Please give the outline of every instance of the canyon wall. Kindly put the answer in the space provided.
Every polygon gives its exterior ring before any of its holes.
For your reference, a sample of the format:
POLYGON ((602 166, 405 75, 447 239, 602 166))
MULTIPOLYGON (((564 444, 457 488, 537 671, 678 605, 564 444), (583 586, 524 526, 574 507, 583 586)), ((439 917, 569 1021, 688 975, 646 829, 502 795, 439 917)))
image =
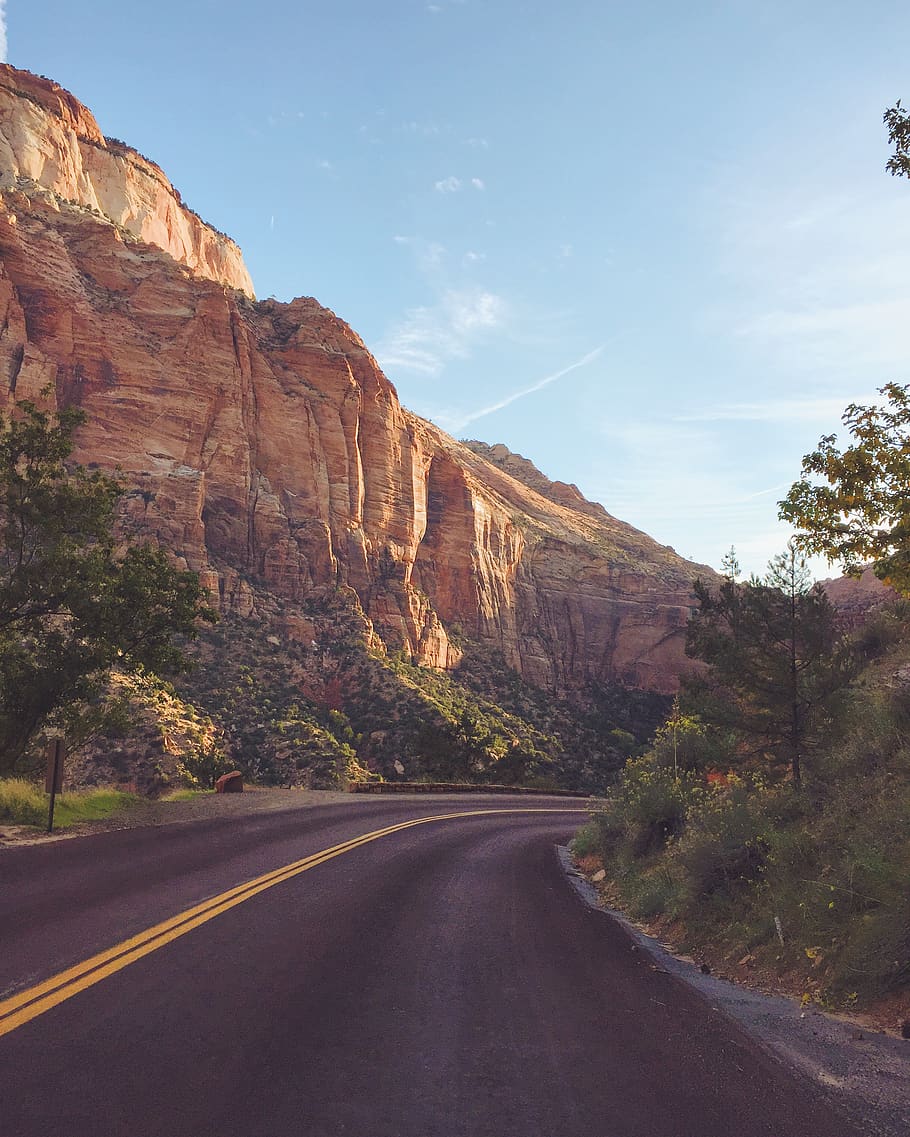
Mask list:
POLYGON ((237 244, 211 227, 187 208, 161 168, 118 140, 105 138, 91 112, 55 83, 0 63, 0 189, 20 189, 53 205, 78 206, 97 219, 104 219, 149 244, 163 250, 198 276, 208 278, 253 296, 254 289, 237 244))
POLYGON ((282 604, 289 633, 306 634, 305 611, 343 593, 384 643, 434 667, 452 668, 461 657, 460 643, 475 640, 496 648, 530 681, 563 692, 613 681, 668 693, 678 685, 693 578, 711 571, 692 564, 503 448, 461 444, 405 409, 363 342, 345 323, 313 299, 254 302, 237 247, 195 231, 161 171, 104 140, 88 111, 54 85, 3 67, 0 76, 0 386, 8 399, 43 398, 86 410, 75 456, 84 463, 121 469, 126 483, 124 529, 154 538, 201 575, 222 607, 252 614, 252 584, 267 588, 282 604), (95 200, 104 218, 85 210, 95 200))

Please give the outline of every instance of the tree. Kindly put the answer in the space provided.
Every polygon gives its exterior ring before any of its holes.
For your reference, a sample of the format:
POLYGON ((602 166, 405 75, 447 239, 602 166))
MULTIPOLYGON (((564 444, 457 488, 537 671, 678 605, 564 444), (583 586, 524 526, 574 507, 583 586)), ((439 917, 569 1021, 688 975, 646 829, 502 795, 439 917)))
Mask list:
POLYGON ((894 107, 887 109, 884 113, 883 120, 889 131, 889 143, 895 147, 894 152, 886 164, 886 169, 894 176, 905 176, 910 177, 910 114, 902 106, 899 99, 894 107))
POLYGON ((786 552, 774 558, 765 577, 740 584, 729 574, 714 588, 699 580, 694 583, 700 607, 687 627, 687 654, 708 664, 708 672, 687 683, 687 703, 707 723, 738 738, 741 751, 753 757, 761 756, 789 769, 794 785, 801 784, 804 755, 816 745, 826 725, 834 695, 847 683, 849 669, 844 655, 837 650, 838 637, 833 608, 822 590, 812 585, 805 563, 792 544, 786 552))
POLYGON ((841 418, 855 441, 841 452, 835 434, 822 437, 816 450, 802 459, 802 475, 779 505, 780 516, 797 527, 796 543, 804 552, 824 554, 830 561, 842 562, 846 575, 858 576, 871 560, 877 577, 904 593, 910 593, 910 386, 890 383, 880 389, 888 404, 865 406, 850 404, 841 418))
POLYGON ((85 420, 81 411, 70 409, 51 415, 24 401, 0 418, 0 772, 14 770, 40 728, 50 725, 75 727, 99 696, 112 666, 130 670, 140 667, 163 673, 181 670, 187 662, 174 637, 194 638, 198 619, 215 620, 195 574, 172 568, 164 551, 144 544, 120 550, 113 532, 116 504, 123 488, 115 478, 68 463, 74 430, 85 420))

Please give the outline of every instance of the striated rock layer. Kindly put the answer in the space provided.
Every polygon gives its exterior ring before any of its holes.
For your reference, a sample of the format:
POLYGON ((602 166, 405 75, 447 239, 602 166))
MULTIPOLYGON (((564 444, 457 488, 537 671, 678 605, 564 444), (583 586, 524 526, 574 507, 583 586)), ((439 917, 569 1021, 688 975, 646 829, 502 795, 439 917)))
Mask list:
POLYGON ((0 189, 19 188, 56 206, 78 206, 123 229, 127 233, 163 250, 197 276, 209 278, 253 296, 253 286, 236 243, 216 231, 185 206, 161 168, 117 139, 105 138, 91 112, 55 83, 0 63, 0 189))
MULTIPOLYGON (((678 685, 693 576, 711 574, 588 502, 571 486, 549 482, 531 464, 503 448, 461 444, 406 410, 362 341, 345 323, 312 299, 253 302, 226 241, 222 261, 202 239, 182 253, 176 226, 156 236, 125 224, 122 209, 116 226, 62 199, 84 202, 136 162, 135 153, 106 145, 89 113, 57 86, 3 67, 0 82, 20 86, 13 96, 4 86, 0 133, 20 164, 40 128, 53 161, 11 181, 6 151, 0 205, 0 377, 9 398, 37 397, 49 386, 58 405, 80 405, 89 417, 78 438, 78 460, 121 469, 129 485, 124 524, 159 541, 200 574, 224 606, 249 615, 253 602, 249 581, 266 588, 283 603, 289 633, 312 634, 303 609, 340 592, 363 611, 366 631, 431 666, 452 668, 460 659, 459 640, 472 639, 497 647, 529 681, 569 693, 589 683, 621 683, 668 693, 678 685)), ((168 179, 148 164, 118 183, 128 199, 142 176, 168 196, 168 179)))

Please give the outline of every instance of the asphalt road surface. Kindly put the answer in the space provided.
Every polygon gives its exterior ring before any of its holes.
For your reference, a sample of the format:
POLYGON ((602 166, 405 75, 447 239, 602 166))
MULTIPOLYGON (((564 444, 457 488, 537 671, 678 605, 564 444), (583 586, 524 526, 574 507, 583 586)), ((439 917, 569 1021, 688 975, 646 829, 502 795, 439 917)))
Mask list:
POLYGON ((0 1134, 4 1137, 337 1137, 853 1137, 858 1133, 817 1088, 777 1063, 699 995, 652 965, 610 918, 581 904, 560 870, 553 846, 566 841, 583 818, 572 813, 483 813, 401 828, 362 843, 354 839, 418 817, 477 810, 581 808, 584 803, 560 798, 363 799, 301 811, 127 831, 0 851, 0 1134))

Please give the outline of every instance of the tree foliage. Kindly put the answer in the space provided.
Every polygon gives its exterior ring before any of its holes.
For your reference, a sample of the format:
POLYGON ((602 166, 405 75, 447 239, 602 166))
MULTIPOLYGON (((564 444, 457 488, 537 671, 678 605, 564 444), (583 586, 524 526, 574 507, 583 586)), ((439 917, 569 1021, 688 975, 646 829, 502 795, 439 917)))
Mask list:
POLYGON ((899 99, 894 107, 887 109, 884 113, 883 120, 889 131, 889 143, 894 146, 894 152, 886 163, 886 169, 894 176, 905 176, 910 177, 910 114, 902 106, 899 99))
POLYGON ((122 491, 116 478, 66 463, 72 451, 72 434, 85 417, 73 408, 51 415, 24 401, 0 418, 0 772, 14 770, 37 731, 48 724, 74 727, 100 693, 109 670, 115 665, 127 671, 139 667, 158 672, 174 672, 184 667, 184 656, 174 636, 194 637, 197 619, 214 620, 195 574, 172 568, 164 551, 144 544, 119 549, 113 531, 116 502, 122 491))
POLYGON ((802 478, 796 482, 780 505, 780 516, 797 527, 797 544, 804 552, 824 554, 830 561, 841 562, 847 575, 857 576, 871 560, 877 577, 905 593, 910 593, 910 386, 890 383, 879 390, 888 402, 884 405, 863 406, 852 403, 841 416, 854 441, 842 451, 837 445, 837 435, 823 436, 816 450, 802 459, 802 478))
POLYGON ((708 664, 707 672, 688 684, 687 701, 704 721, 738 739, 740 752, 789 769, 794 783, 800 784, 804 755, 815 747, 824 731, 833 697, 847 682, 849 668, 837 647, 838 636, 831 604, 822 590, 812 586, 805 563, 792 547, 771 561, 766 577, 739 584, 733 575, 727 575, 717 587, 697 580, 694 587, 700 606, 687 628, 687 654, 708 664))

